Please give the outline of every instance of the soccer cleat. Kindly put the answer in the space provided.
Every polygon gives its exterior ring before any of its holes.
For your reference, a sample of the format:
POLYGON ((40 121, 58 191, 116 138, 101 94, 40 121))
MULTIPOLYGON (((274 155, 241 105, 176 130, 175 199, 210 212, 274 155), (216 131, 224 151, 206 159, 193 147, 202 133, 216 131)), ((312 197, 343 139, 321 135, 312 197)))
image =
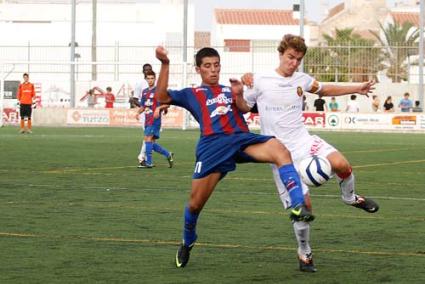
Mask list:
POLYGON ((138 168, 153 168, 154 166, 153 164, 149 165, 150 164, 147 164, 145 160, 144 160, 140 162, 138 166, 138 168))
POLYGON ((304 204, 300 204, 290 210, 290 216, 288 217, 294 221, 299 221, 310 222, 314 220, 316 218, 315 217, 312 213, 304 204))
POLYGON ((314 265, 313 260, 311 252, 310 254, 307 254, 305 258, 299 256, 298 258, 299 260, 299 267, 300 271, 307 272, 316 272, 317 270, 314 265))
POLYGON ((22 134, 23 134, 27 131, 24 129, 20 129, 19 133, 22 134))
POLYGON ((32 131, 33 130, 29 129, 25 132, 28 134, 32 134, 32 131))
POLYGON ((172 168, 173 167, 174 159, 174 153, 170 152, 168 158, 167 156, 167 160, 169 164, 169 168, 172 168))
POLYGON ((359 195, 356 195, 355 198, 356 198, 355 202, 351 204, 353 206, 357 208, 360 208, 364 210, 369 213, 374 213, 378 211, 379 209, 379 205, 373 200, 369 198, 364 197, 359 195))
POLYGON ((190 256, 190 252, 194 245, 194 243, 193 242, 191 246, 187 246, 182 243, 179 248, 176 254, 176 265, 178 268, 182 268, 185 267, 189 260, 190 256))

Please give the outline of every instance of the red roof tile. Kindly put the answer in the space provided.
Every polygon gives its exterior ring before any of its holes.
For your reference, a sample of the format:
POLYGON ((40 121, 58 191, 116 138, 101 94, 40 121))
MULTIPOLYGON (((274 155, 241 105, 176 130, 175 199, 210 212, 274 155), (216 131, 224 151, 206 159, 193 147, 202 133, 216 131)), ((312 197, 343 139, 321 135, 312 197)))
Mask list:
POLYGON ((217 23, 222 24, 247 25, 298 25, 298 20, 293 18, 292 10, 280 10, 258 9, 215 9, 215 15, 217 23))
POLYGON ((394 21, 402 25, 406 22, 410 22, 412 24, 417 27, 419 27, 419 13, 405 12, 391 12, 391 16, 393 17, 394 21))
POLYGON ((330 18, 343 11, 345 7, 345 3, 341 3, 337 5, 330 9, 328 14, 325 20, 330 18))

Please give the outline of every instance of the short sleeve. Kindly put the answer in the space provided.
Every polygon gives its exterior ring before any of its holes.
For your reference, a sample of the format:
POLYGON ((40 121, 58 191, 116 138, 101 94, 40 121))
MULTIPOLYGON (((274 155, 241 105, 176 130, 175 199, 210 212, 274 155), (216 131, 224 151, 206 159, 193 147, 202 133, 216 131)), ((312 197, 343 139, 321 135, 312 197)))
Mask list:
POLYGON ((192 93, 192 89, 190 88, 184 88, 186 89, 178 90, 168 90, 168 94, 171 98, 172 99, 171 104, 183 107, 187 109, 189 105, 189 95, 193 94, 192 93))
POLYGON ((314 78, 306 74, 305 73, 306 79, 306 86, 305 90, 308 92, 317 94, 318 93, 319 93, 322 87, 322 84, 314 78))

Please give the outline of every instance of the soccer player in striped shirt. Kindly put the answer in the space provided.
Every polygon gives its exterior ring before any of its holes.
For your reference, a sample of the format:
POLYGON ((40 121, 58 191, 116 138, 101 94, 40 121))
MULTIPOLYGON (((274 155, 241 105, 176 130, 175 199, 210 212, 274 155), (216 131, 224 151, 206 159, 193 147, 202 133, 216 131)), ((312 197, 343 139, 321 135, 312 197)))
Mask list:
POLYGON ((24 82, 19 85, 17 94, 17 98, 19 102, 20 106, 20 114, 21 118, 20 123, 20 133, 28 133, 28 134, 32 133, 32 120, 31 122, 33 100, 35 97, 35 89, 33 84, 29 82, 29 77, 28 73, 24 73, 23 78, 24 82), (25 127, 25 117, 27 120, 27 127, 25 127))
POLYGON ((170 169, 173 165, 173 158, 174 154, 163 147, 155 141, 160 138, 161 118, 162 113, 168 109, 169 105, 161 105, 155 96, 156 89, 155 84, 156 75, 154 71, 150 70, 145 73, 145 78, 149 87, 143 90, 140 102, 139 114, 144 112, 145 116, 145 121, 144 138, 146 153, 146 158, 145 163, 140 162, 139 168, 152 168, 153 166, 152 152, 154 151, 164 156, 167 159, 170 169))
POLYGON ((288 189, 293 206, 290 211, 290 217, 295 220, 312 221, 314 217, 306 206, 302 192, 300 179, 292 163, 291 157, 285 146, 272 136, 261 135, 250 133, 243 116, 236 106, 235 99, 242 99, 243 87, 241 81, 231 80, 231 87, 219 84, 221 66, 219 53, 214 48, 203 48, 197 52, 195 57, 197 73, 201 76, 202 82, 201 86, 179 90, 168 90, 169 62, 167 51, 164 47, 159 46, 156 50, 156 57, 161 61, 161 68, 157 83, 156 95, 161 103, 177 105, 188 110, 199 123, 201 134, 196 151, 196 159, 194 171, 192 178, 192 186, 190 199, 184 211, 183 241, 176 254, 176 267, 183 267, 188 263, 191 250, 197 238, 196 227, 198 216, 219 181, 230 171, 234 171, 238 162, 253 162, 272 163, 278 168, 281 181, 288 189))

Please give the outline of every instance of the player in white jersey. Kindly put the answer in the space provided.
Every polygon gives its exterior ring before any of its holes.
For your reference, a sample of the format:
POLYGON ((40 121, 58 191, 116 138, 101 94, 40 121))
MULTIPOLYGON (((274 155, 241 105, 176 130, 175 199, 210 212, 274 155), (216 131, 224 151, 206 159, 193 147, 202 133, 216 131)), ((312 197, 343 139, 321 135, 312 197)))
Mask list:
MULTIPOLYGON (((307 50, 303 37, 285 34, 278 48, 280 64, 274 71, 267 74, 245 74, 241 80, 250 87, 244 94, 244 100, 238 100, 238 107, 243 111, 249 112, 256 104, 259 112, 262 134, 275 136, 286 146, 291 153, 295 166, 303 159, 312 155, 320 155, 328 158, 340 186, 342 199, 344 203, 363 209, 370 213, 376 212, 379 208, 378 204, 369 198, 355 194, 354 178, 351 165, 343 155, 331 145, 317 136, 309 134, 302 121, 302 111, 303 97, 307 92, 327 96, 337 96, 355 93, 367 96, 373 89, 374 82, 372 81, 350 86, 341 86, 321 84, 312 77, 304 73, 296 72, 307 50)), ((298 245, 299 264, 302 271, 312 272, 316 271, 312 258, 311 248, 309 243, 310 233, 310 224, 300 221, 294 221, 293 225, 298 245)), ((290 203, 286 188, 276 177, 276 170, 273 166, 273 173, 281 200, 285 208, 290 208, 290 203)), ((310 200, 307 185, 302 184, 306 202, 310 200)))

